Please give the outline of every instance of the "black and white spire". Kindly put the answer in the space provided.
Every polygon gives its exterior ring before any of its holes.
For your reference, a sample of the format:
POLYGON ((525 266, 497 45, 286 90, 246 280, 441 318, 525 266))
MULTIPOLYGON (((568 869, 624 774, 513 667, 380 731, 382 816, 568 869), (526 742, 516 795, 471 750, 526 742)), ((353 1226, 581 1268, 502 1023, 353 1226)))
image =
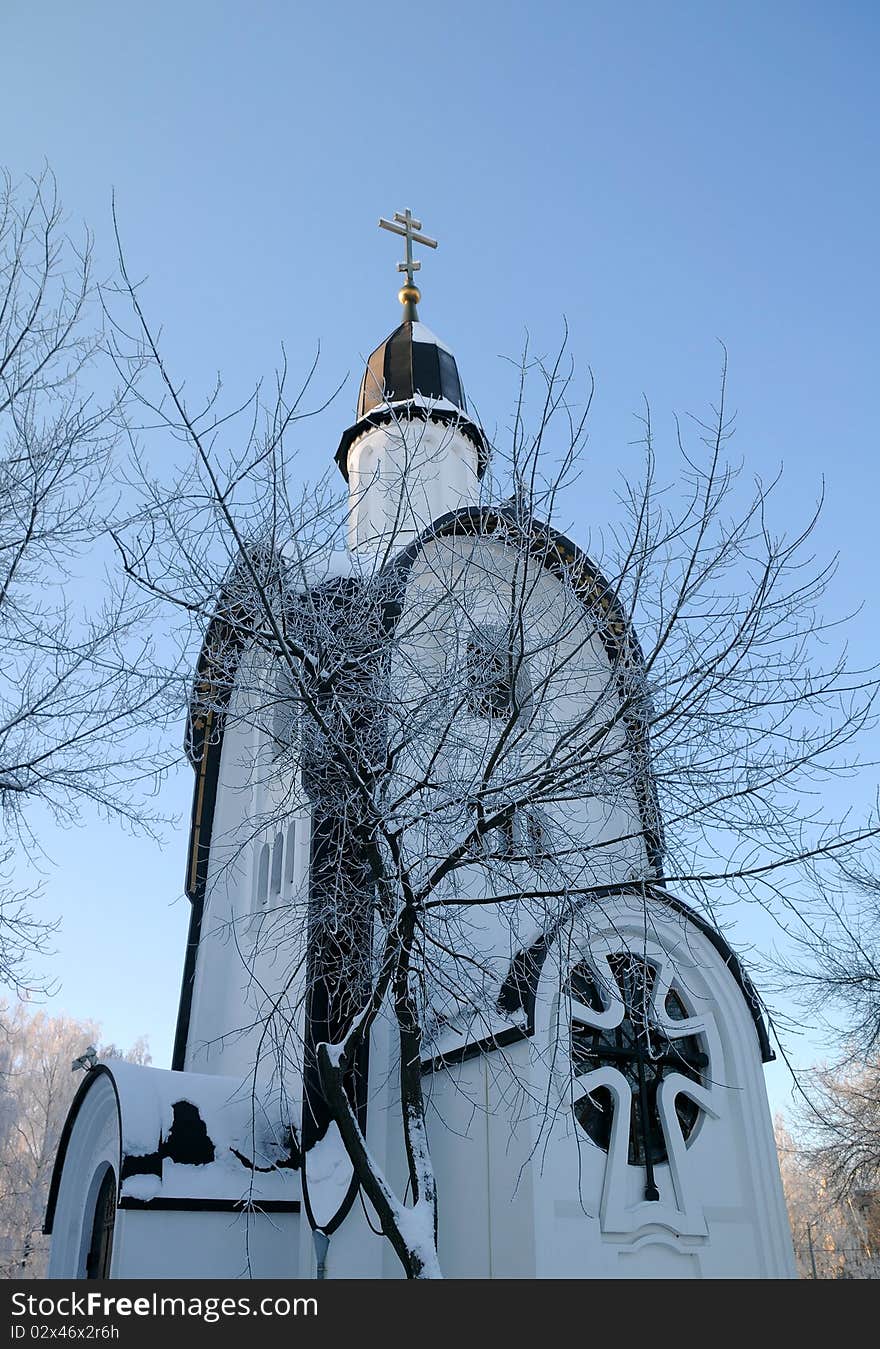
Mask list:
POLYGON ((343 476, 350 482, 349 451, 374 428, 415 419, 453 427, 476 451, 476 476, 481 477, 488 461, 488 444, 480 426, 469 416, 463 384, 453 351, 418 319, 417 305, 422 296, 412 277, 422 264, 411 255, 413 242, 437 248, 437 242, 417 232, 423 227, 409 209, 395 214, 393 221, 380 220, 380 226, 404 237, 406 241, 406 259, 397 266, 407 277, 398 294, 406 318, 369 356, 361 383, 357 406, 357 421, 343 433, 335 459, 343 476))

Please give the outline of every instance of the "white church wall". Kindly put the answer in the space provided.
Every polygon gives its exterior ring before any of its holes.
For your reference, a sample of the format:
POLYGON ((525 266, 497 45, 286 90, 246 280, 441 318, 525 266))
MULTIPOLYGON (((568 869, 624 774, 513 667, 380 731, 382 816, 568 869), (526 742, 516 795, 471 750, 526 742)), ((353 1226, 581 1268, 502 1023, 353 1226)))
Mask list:
MULTIPOLYGON (((431 1101, 429 1130, 441 1201, 440 1253, 447 1276, 511 1278, 792 1277, 792 1254, 755 1027, 739 987, 710 941, 682 916, 652 904, 647 935, 639 903, 621 899, 586 917, 569 945, 567 938, 550 951, 541 979, 534 1037, 433 1073, 425 1083, 431 1101), (674 1023, 673 1032, 698 1033, 710 1057, 703 1089, 683 1081, 706 1106, 685 1146, 669 1094, 664 1118, 669 1138, 669 1160, 654 1164, 660 1201, 645 1201, 645 1168, 627 1162, 628 1131, 626 1127, 607 1152, 586 1135, 573 1116, 566 1001, 560 990, 570 968, 588 951, 593 960, 623 948, 637 952, 658 966, 658 1001, 669 979, 681 993, 693 1020, 674 1023)), ((629 1108, 630 1087, 626 1083, 615 1112, 629 1108)))
POLYGON ((710 941, 683 917, 649 902, 647 930, 640 899, 631 897, 577 920, 571 950, 558 946, 542 977, 534 1043, 536 1094, 544 1086, 561 1107, 548 1123, 546 1157, 540 1185, 536 1181, 536 1227, 541 1231, 539 1277, 633 1277, 652 1274, 654 1253, 666 1269, 680 1252, 687 1277, 784 1277, 792 1273, 791 1248, 755 1027, 740 990, 710 941), (644 1200, 645 1168, 627 1163, 627 1130, 616 1126, 627 1108, 636 1109, 632 1093, 613 1068, 600 1070, 620 1091, 608 1153, 596 1145, 576 1123, 570 1105, 574 1092, 582 1092, 587 1080, 572 1083, 565 1043, 570 1014, 561 987, 568 968, 584 955, 599 963, 606 954, 627 949, 657 966, 656 1009, 662 1022, 663 989, 672 980, 692 1016, 692 1022, 667 1023, 675 1034, 692 1024, 709 1054, 701 1088, 678 1083, 703 1104, 696 1126, 686 1144, 673 1107, 671 1076, 660 1090, 666 1094, 664 1126, 669 1161, 655 1165, 660 1202, 644 1200))
POLYGON ((449 425, 402 415, 396 420, 369 429, 353 443, 348 452, 349 508, 349 548, 354 552, 373 553, 406 545, 440 516, 478 499, 477 449, 453 424, 449 425))
POLYGON ((516 1119, 516 1112, 499 1106, 507 1093, 497 1074, 509 1074, 515 1080, 528 1070, 528 1049, 523 1042, 486 1056, 480 1055, 426 1077, 424 1085, 428 1102, 428 1133, 437 1179, 439 1202, 439 1256, 445 1276, 452 1278, 535 1278, 535 1236, 532 1226, 532 1171, 521 1167, 524 1157, 528 1157, 534 1132, 528 1119, 516 1119))
POLYGON ((220 1212, 155 1212, 131 1210, 118 1212, 114 1240, 112 1277, 146 1279, 287 1279, 300 1277, 299 1261, 301 1214, 280 1213, 255 1214, 220 1212))
MULTIPOLYGON (((271 683, 272 671, 261 672, 252 657, 245 656, 225 727, 200 946, 198 953, 186 1067, 245 1076, 252 1069, 257 1045, 264 1046, 267 1073, 277 1068, 272 1038, 263 1035, 266 1008, 302 957, 307 918, 309 820, 295 787, 277 779, 268 736, 255 729, 260 691, 271 683), (284 810, 296 809, 285 821, 284 810)), ((436 690, 445 668, 461 671, 461 604, 479 624, 504 621, 504 586, 509 584, 511 559, 502 543, 458 539, 428 544, 412 570, 400 629, 412 629, 406 660, 411 676, 436 690), (438 587, 451 586, 448 621, 419 625, 419 605, 436 606, 438 587)), ((576 715, 589 700, 601 716, 612 694, 608 655, 597 636, 584 631, 590 621, 570 591, 541 567, 530 578, 527 620, 536 645, 553 638, 569 645, 563 652, 566 668, 542 703, 556 721, 576 715)), ((588 840, 601 860, 594 872, 600 881, 643 874, 646 866, 635 797, 630 782, 611 804, 547 806, 546 824, 566 837, 588 840), (596 845, 620 837, 625 841, 606 849, 596 845)), ((493 966, 487 993, 490 1011, 514 954, 533 937, 546 917, 540 907, 521 906, 475 910, 469 919, 469 944, 493 966)), ((301 1026, 300 979, 293 985, 288 1013, 294 1022, 294 1034, 286 1037, 288 1089, 297 1097, 299 1064, 288 1062, 301 1026)), ((475 717, 455 732, 468 745, 479 726, 475 717)), ((547 737, 538 726, 530 752, 542 753, 547 737)), ((519 867, 513 883, 529 888, 528 868, 519 867)), ((463 877, 477 888, 485 879, 476 867, 463 877)), ((448 449, 449 428, 433 427, 442 443, 448 449)), ((536 664, 533 681, 540 684, 542 673, 536 664)), ((622 754, 626 755, 621 732, 616 731, 622 754)))
POLYGON ((528 733, 517 737, 516 762, 526 767, 547 758, 563 730, 579 718, 584 721, 582 736, 595 735, 605 723, 610 727, 592 752, 598 765, 596 793, 577 791, 574 800, 546 804, 546 813, 576 841, 590 844, 597 883, 644 873, 647 866, 635 768, 620 716, 620 671, 614 668, 595 621, 572 590, 536 561, 523 575, 522 558, 498 541, 457 536, 427 542, 410 570, 405 605, 397 627, 402 644, 393 664, 394 691, 403 709, 401 735, 410 730, 409 711, 425 709, 422 755, 409 764, 401 757, 400 775, 416 774, 432 753, 430 709, 447 739, 446 754, 431 769, 441 779, 445 760, 453 783, 463 777, 462 766, 473 760, 475 772, 481 759, 481 745, 496 729, 471 712, 464 698, 462 673, 466 666, 466 645, 470 632, 481 627, 504 629, 510 624, 511 586, 517 586, 516 618, 525 632, 524 676, 533 691, 526 710, 528 733))
MULTIPOLYGON (((292 1097, 298 1097, 301 1065, 290 1057, 298 1039, 275 1028, 266 1035, 266 1019, 282 994, 304 951, 309 857, 310 819, 305 798, 297 783, 281 781, 273 762, 272 728, 265 726, 266 690, 274 691, 274 670, 265 670, 254 656, 244 656, 225 723, 200 943, 197 959, 186 1068, 248 1076, 259 1059, 263 1078, 279 1073, 279 1043, 284 1040, 284 1071, 292 1097)), ((287 1006, 287 1014, 296 1026, 302 1017, 296 988, 287 1006)))
MULTIPOLYGON (((556 858, 551 877, 545 864, 539 874, 524 857, 508 866, 496 853, 492 863, 461 867, 437 895, 475 900, 506 892, 587 887, 644 878, 649 872, 639 791, 644 785, 621 721, 618 675, 592 616, 572 590, 537 562, 523 572, 522 559, 498 540, 457 536, 428 541, 411 567, 398 633, 400 642, 391 670, 401 725, 392 727, 391 740, 404 746, 395 765, 401 792, 419 783, 430 769, 431 788, 425 792, 425 809, 436 817, 439 793, 445 788, 450 806, 443 820, 414 828, 404 837, 411 859, 441 859, 474 822, 468 803, 472 780, 478 783, 487 743, 497 735, 497 726, 468 707, 465 678, 467 637, 474 628, 509 626, 511 584, 524 596, 518 608, 527 634, 523 677, 534 695, 525 705, 524 728, 509 758, 512 776, 552 757, 561 732, 580 719, 584 739, 608 727, 600 743, 596 791, 579 790, 542 803, 540 825, 556 858), (455 817, 456 793, 462 809, 455 817)), ((454 923, 457 944, 480 960, 480 966, 436 954, 437 964, 451 967, 434 998, 438 1016, 471 1020, 471 1039, 489 1031, 499 991, 515 955, 534 940, 558 914, 550 902, 539 899, 451 908, 432 919, 439 937, 445 924, 454 923)), ((516 820, 515 848, 523 851, 527 820, 516 820)))
MULTIPOLYGON (((224 729, 199 948, 197 955, 185 1069, 194 1071, 235 1072, 232 1060, 237 1057, 243 1070, 245 1066, 244 1052, 235 1050, 233 1036, 243 1025, 247 971, 243 953, 254 873, 252 810, 254 790, 254 733, 250 718, 240 704, 244 694, 234 693, 224 729)), ((245 679, 249 666, 243 661, 242 670, 245 679)))

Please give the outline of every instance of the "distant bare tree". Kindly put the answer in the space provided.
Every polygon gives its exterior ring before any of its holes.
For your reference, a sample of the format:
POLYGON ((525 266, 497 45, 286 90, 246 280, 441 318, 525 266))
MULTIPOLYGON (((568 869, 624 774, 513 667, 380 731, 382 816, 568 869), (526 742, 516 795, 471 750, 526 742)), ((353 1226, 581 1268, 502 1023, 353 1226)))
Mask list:
POLYGON ((34 981, 29 959, 45 950, 52 924, 35 915, 36 892, 15 888, 12 849, 18 839, 39 850, 32 829, 33 807, 44 806, 61 822, 71 822, 86 802, 132 821, 145 819, 133 781, 157 765, 145 727, 160 717, 160 688, 149 668, 144 605, 125 585, 112 588, 99 579, 100 545, 114 501, 107 496, 108 469, 118 433, 116 417, 124 390, 112 388, 113 369, 100 370, 100 315, 91 275, 91 241, 87 234, 78 244, 65 231, 54 180, 48 172, 21 185, 0 177, 0 650, 0 982, 22 990, 34 981), (97 572, 92 586, 83 585, 83 570, 97 572))
POLYGON ((854 1063, 852 1059, 844 1064, 817 1069, 811 1074, 806 1099, 800 1111, 803 1142, 813 1164, 820 1168, 830 1192, 837 1198, 850 1198, 857 1193, 874 1193, 880 1196, 880 1059, 875 1056, 863 1064, 854 1063))
POLYGON ((800 1276, 804 1278, 861 1279, 880 1277, 880 1187, 877 1183, 876 1158, 872 1177, 860 1169, 857 1175, 840 1169, 840 1156, 837 1150, 816 1149, 811 1143, 809 1126, 806 1133, 796 1126, 795 1132, 777 1118, 776 1137, 784 1189, 800 1276))
MULTIPOLYGON (((268 871, 256 945, 229 923, 249 980, 264 989, 259 1056, 302 1071, 335 1124, 345 1152, 409 1278, 437 1276, 437 1202, 420 1068, 452 1026, 492 1025, 500 1007, 497 950, 522 953, 622 893, 663 906, 670 886, 711 917, 734 905, 761 904, 785 929, 809 920, 799 901, 805 873, 860 850, 877 834, 876 821, 847 824, 823 812, 815 785, 852 769, 855 741, 874 716, 877 684, 820 643, 832 635, 820 608, 830 569, 814 566, 807 550, 814 519, 792 539, 772 533, 769 519, 777 483, 744 490, 724 452, 732 428, 724 395, 691 444, 679 426, 677 488, 659 482, 650 415, 644 415, 644 479, 625 486, 619 517, 605 532, 600 570, 544 522, 562 510, 582 454, 590 392, 578 390, 562 353, 550 365, 524 358, 509 444, 498 446, 477 503, 425 531, 414 562, 394 530, 374 557, 344 560, 345 503, 329 481, 294 495, 293 432, 305 392, 288 398, 284 377, 266 404, 259 391, 236 413, 219 410, 219 387, 197 408, 168 371, 134 284, 125 283, 140 331, 133 347, 117 332, 117 361, 149 366, 156 382, 146 411, 192 452, 186 471, 160 490, 144 471, 142 518, 117 536, 126 571, 151 598, 161 598, 209 636, 192 701, 194 754, 204 753, 221 726, 248 733, 248 777, 264 807, 227 845, 229 860, 306 812, 317 840, 310 893, 282 899, 268 871), (404 1183, 397 1189, 367 1149, 356 1100, 358 1064, 371 1033, 384 1019, 397 1042, 404 1183), (260 947, 286 963, 282 983, 260 985, 260 947), (324 1034, 303 1043, 301 1003, 324 1034)), ((419 424, 401 413, 397 430, 419 461, 419 424)), ((515 1018, 516 980, 504 993, 515 1018)))
MULTIPOLYGON (((0 1279, 45 1278, 48 1243, 42 1232, 50 1180, 63 1122, 82 1077, 71 1069, 72 1062, 90 1043, 100 1045, 100 1025, 42 1011, 30 1012, 21 1002, 11 1005, 0 1001, 0 1279)), ((124 1056, 112 1046, 101 1047, 100 1058, 125 1057, 129 1062, 150 1064, 146 1041, 141 1039, 124 1056)))
POLYGON ((835 866, 814 879, 803 900, 811 915, 809 925, 793 933, 788 956, 779 973, 781 987, 796 998, 811 1016, 822 1023, 838 1047, 838 1056, 847 1055, 850 1065, 858 1068, 876 1060, 880 1044, 880 879, 875 851, 858 858, 842 857, 835 866))

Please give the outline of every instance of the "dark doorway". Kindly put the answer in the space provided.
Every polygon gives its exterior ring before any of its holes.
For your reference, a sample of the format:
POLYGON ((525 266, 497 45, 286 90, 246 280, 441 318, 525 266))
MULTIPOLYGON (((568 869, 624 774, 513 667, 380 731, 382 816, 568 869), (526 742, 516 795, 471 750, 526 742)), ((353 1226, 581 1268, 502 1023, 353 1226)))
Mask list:
POLYGON ((112 1168, 108 1167, 101 1182, 96 1201, 90 1242, 86 1260, 85 1278, 90 1279, 105 1279, 109 1277, 116 1209, 116 1180, 112 1168))

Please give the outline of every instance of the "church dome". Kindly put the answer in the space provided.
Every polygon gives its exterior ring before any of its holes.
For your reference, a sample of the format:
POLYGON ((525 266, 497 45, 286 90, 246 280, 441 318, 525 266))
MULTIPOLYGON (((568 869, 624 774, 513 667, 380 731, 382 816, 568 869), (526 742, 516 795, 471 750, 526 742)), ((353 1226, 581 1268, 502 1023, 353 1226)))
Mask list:
POLYGON ((357 413, 358 420, 380 406, 421 398, 466 412, 467 406, 455 358, 451 350, 421 322, 406 320, 383 341, 370 356, 361 385, 357 413))
POLYGON ((482 429, 469 417, 464 390, 454 353, 429 328, 416 319, 407 318, 373 352, 369 358, 360 387, 355 424, 344 432, 335 457, 343 477, 348 478, 347 456, 350 446, 369 429, 402 416, 425 419, 454 425, 477 449, 479 477, 484 472, 488 459, 489 447, 482 429))

